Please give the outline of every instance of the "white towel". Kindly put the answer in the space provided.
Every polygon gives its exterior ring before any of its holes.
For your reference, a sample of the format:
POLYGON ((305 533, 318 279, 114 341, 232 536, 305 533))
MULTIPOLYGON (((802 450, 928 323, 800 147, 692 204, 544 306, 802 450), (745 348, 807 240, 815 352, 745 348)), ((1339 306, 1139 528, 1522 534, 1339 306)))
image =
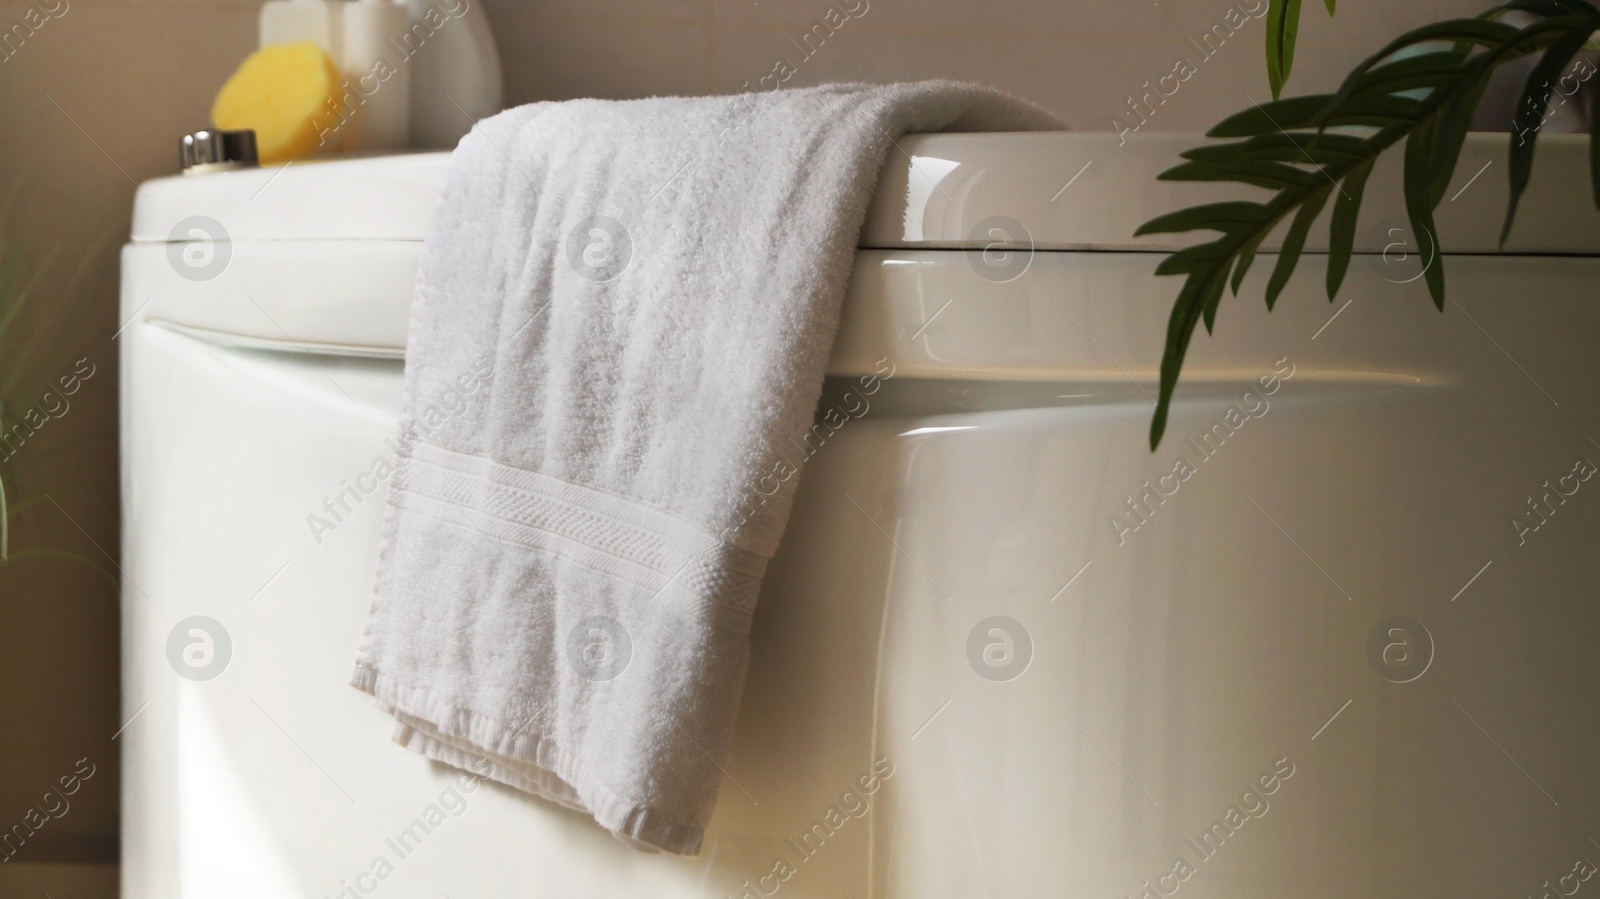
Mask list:
POLYGON ((638 848, 696 854, 723 776, 748 658, 748 632, 763 572, 784 528, 797 477, 773 477, 802 460, 865 210, 892 141, 906 131, 1060 128, 1039 108, 974 85, 931 82, 891 86, 837 85, 726 97, 544 103, 515 108, 480 123, 458 146, 421 265, 408 345, 400 462, 393 480, 375 593, 352 680, 398 719, 394 739, 408 748, 579 810, 638 848))

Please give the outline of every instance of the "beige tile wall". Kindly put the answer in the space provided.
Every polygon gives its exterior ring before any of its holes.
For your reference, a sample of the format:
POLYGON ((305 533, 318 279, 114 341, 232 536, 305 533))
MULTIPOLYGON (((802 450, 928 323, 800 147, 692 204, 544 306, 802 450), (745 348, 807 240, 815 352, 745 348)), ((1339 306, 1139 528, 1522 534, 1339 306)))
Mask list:
MULTIPOLYGON (((37 333, 62 338, 60 351, 26 363, 28 374, 49 382, 87 356, 96 372, 70 400, 70 410, 21 447, 14 461, 22 498, 36 500, 11 523, 12 551, 41 548, 71 552, 114 574, 117 542, 116 427, 116 248, 125 238, 135 182, 175 168, 174 135, 200 125, 218 80, 251 45, 250 11, 242 6, 68 1, 66 12, 46 23, 0 65, 0 191, 16 186, 16 201, 0 220, 0 237, 23 251, 28 272, 42 272, 35 311, 12 330, 25 340, 37 333), (69 274, 83 264, 90 276, 79 288, 69 288, 69 274)), ((5 866, 115 858, 118 787, 117 744, 110 739, 121 723, 117 681, 117 594, 109 578, 92 566, 46 559, 21 561, 0 570, 0 830, 10 830, 80 758, 95 764, 95 774, 74 796, 64 817, 50 820, 5 866)), ((29 875, 0 871, 0 895, 42 895, 20 885, 29 875)), ((0 1, 0 29, 22 22, 28 5, 0 1)), ((16 342, 0 343, 0 386, 14 365, 16 342)), ((43 387, 34 384, 5 394, 6 401, 28 405, 43 387)))
MULTIPOLYGON (((979 80, 1038 101, 1081 130, 1111 130, 1129 95, 1170 69, 1179 57, 1199 58, 1191 43, 1220 22, 1229 8, 1264 11, 1266 0, 1127 0, 1093 3, 1040 0, 680 0, 661 4, 616 0, 577 8, 503 0, 485 0, 506 60, 508 99, 513 102, 581 96, 617 98, 663 93, 728 92, 755 85, 782 59, 798 69, 789 85, 856 79, 874 81, 940 77, 979 80), (794 47, 833 4, 852 17, 807 59, 794 47)), ((1309 0, 1302 22, 1303 44, 1291 89, 1306 92, 1330 88, 1348 66, 1400 31, 1440 17, 1474 14, 1488 5, 1478 0, 1394 3, 1346 2, 1339 15, 1331 20, 1318 2, 1309 0)), ((1222 116, 1265 96, 1263 20, 1253 17, 1162 110, 1150 128, 1202 130, 1222 116)))
MULTIPOLYGON (((0 64, 0 189, 20 183, 19 198, 0 224, 0 233, 24 246, 30 272, 53 258, 42 279, 40 314, 20 323, 25 333, 49 328, 67 337, 61 353, 38 372, 87 355, 99 368, 66 417, 19 458, 18 476, 28 496, 50 494, 13 523, 13 548, 67 549, 115 572, 117 513, 115 473, 115 245, 125 236, 135 181, 173 172, 176 137, 203 124, 213 91, 254 42, 255 1, 56 0, 69 5, 0 64), (92 273, 87 286, 69 292, 65 275, 82 260, 92 273)), ((1111 130, 1129 95, 1197 51, 1189 42, 1223 19, 1227 0, 1123 0, 1088 4, 1045 0, 853 0, 860 13, 804 60, 791 44, 821 20, 830 0, 594 0, 581 4, 484 0, 497 33, 510 103, 587 96, 616 98, 739 90, 787 58, 798 70, 789 83, 951 77, 987 82, 1039 101, 1080 130, 1111 130)), ((114 857, 116 813, 117 645, 115 592, 104 577, 85 565, 30 560, 0 571, 0 829, 8 829, 77 758, 92 758, 101 772, 78 795, 69 814, 49 824, 15 861, 114 857)), ((1332 22, 1314 0, 1307 2, 1293 91, 1326 90, 1346 67, 1401 29, 1439 16, 1472 14, 1485 4, 1468 0, 1392 3, 1346 1, 1332 22)), ((1150 129, 1200 129, 1266 94, 1261 19, 1252 19, 1151 120, 1150 129)), ((30 4, 0 0, 0 30, 22 21, 30 4)))

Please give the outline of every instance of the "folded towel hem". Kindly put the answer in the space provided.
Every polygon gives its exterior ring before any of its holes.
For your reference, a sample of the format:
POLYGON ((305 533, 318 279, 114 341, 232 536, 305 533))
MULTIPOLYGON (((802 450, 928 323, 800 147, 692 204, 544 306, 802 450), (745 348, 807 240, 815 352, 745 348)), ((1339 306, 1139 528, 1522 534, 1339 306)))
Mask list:
POLYGON ((495 718, 464 707, 427 688, 406 684, 359 662, 355 666, 349 684, 373 696, 398 721, 392 736, 395 743, 443 763, 472 771, 484 777, 592 816, 595 821, 627 844, 644 851, 696 856, 703 840, 704 828, 696 823, 675 818, 649 806, 641 806, 617 794, 590 773, 582 761, 547 735, 528 729, 526 723, 513 728, 495 718))

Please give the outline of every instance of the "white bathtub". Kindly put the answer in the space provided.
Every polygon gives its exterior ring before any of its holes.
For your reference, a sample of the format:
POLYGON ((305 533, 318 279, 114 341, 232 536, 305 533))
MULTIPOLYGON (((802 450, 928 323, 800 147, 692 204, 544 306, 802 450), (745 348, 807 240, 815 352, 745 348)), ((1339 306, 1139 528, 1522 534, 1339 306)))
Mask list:
POLYGON ((1504 199, 1502 138, 1472 137, 1451 190, 1483 174, 1440 212, 1451 304, 1441 316, 1387 229, 1399 210, 1392 168, 1373 177, 1358 256, 1336 304, 1322 294, 1321 235, 1271 315, 1259 302, 1270 256, 1193 345, 1165 442, 1152 454, 1145 441, 1174 279, 1152 276, 1161 242, 1128 238, 1138 222, 1218 193, 1153 180, 1195 136, 1048 135, 912 136, 889 161, 862 243, 820 415, 830 434, 803 474, 794 516, 761 598, 743 710, 716 817, 699 859, 647 856, 625 847, 579 816, 431 763, 388 742, 389 720, 346 682, 369 595, 384 496, 375 461, 391 458, 410 282, 445 156, 427 154, 173 179, 144 184, 123 261, 124 718, 123 895, 127 899, 570 896, 575 897, 1184 897, 1523 896, 1582 884, 1600 858, 1600 612, 1596 608, 1600 441, 1600 236, 1579 139, 1545 138, 1518 232, 1505 252, 1494 246, 1504 199), (223 224, 227 262, 205 281, 170 256, 172 228, 191 215, 223 224), (362 485, 332 531, 307 525, 351 482, 362 485), (974 249, 995 215, 1016 244, 1004 251, 974 249))

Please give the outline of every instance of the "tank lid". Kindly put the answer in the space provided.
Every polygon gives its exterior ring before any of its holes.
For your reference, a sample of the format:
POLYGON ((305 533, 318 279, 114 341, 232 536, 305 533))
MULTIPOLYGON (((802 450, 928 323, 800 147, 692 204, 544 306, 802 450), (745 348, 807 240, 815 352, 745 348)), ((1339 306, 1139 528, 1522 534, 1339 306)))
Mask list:
MULTIPOLYGON (((1167 250, 1209 238, 1207 234, 1132 236, 1140 224, 1158 215, 1200 203, 1268 196, 1265 192, 1236 185, 1158 181, 1158 174, 1179 161, 1179 153, 1206 141, 1199 134, 1036 133, 908 134, 891 147, 860 237, 861 247, 891 249, 975 248, 999 244, 1061 250, 1167 250)), ((232 240, 423 240, 451 158, 447 151, 310 161, 157 179, 141 185, 134 209, 132 238, 136 243, 184 240, 196 215, 216 220, 232 240)), ((1438 237, 1446 252, 1600 254, 1600 215, 1591 203, 1586 135, 1541 136, 1532 178, 1505 248, 1497 242, 1507 200, 1507 134, 1474 133, 1467 137, 1454 178, 1436 213, 1438 237)), ((1400 179, 1401 152, 1391 151, 1383 157, 1368 182, 1356 239, 1358 252, 1381 253, 1396 242, 1389 225, 1405 225, 1400 179)), ((1305 244, 1309 253, 1327 250, 1326 210, 1305 244)), ((1278 243, 1272 238, 1261 249, 1271 251, 1278 243)))
POLYGON ((133 242, 167 242, 187 239, 189 219, 199 216, 219 222, 230 240, 365 240, 420 241, 426 235, 449 161, 449 152, 422 153, 295 161, 266 167, 229 168, 156 179, 141 184, 136 197, 131 232, 133 242))
MULTIPOLYGON (((974 248, 1004 244, 1063 250, 1168 250, 1212 239, 1213 232, 1132 237, 1139 226, 1155 216, 1203 203, 1269 198, 1268 191, 1231 184, 1159 181, 1157 175, 1182 161, 1180 153, 1209 142, 1203 135, 1191 133, 1093 133, 1039 132, 1004 134, 949 133, 907 136, 890 149, 859 243, 870 248, 974 248)), ((1600 215, 1591 199, 1586 134, 1541 135, 1532 176, 1506 247, 1499 247, 1499 233, 1506 210, 1509 133, 1472 133, 1466 139, 1452 182, 1434 216, 1440 242, 1446 252, 1600 254, 1600 215)), ((1392 228, 1407 230, 1401 186, 1402 150, 1392 149, 1381 157, 1367 184, 1355 241, 1357 252, 1383 253, 1405 239, 1392 228)), ((1308 252, 1327 252, 1327 208, 1305 242, 1308 252)), ((1276 250, 1289 224, 1286 220, 1261 249, 1276 250)))

